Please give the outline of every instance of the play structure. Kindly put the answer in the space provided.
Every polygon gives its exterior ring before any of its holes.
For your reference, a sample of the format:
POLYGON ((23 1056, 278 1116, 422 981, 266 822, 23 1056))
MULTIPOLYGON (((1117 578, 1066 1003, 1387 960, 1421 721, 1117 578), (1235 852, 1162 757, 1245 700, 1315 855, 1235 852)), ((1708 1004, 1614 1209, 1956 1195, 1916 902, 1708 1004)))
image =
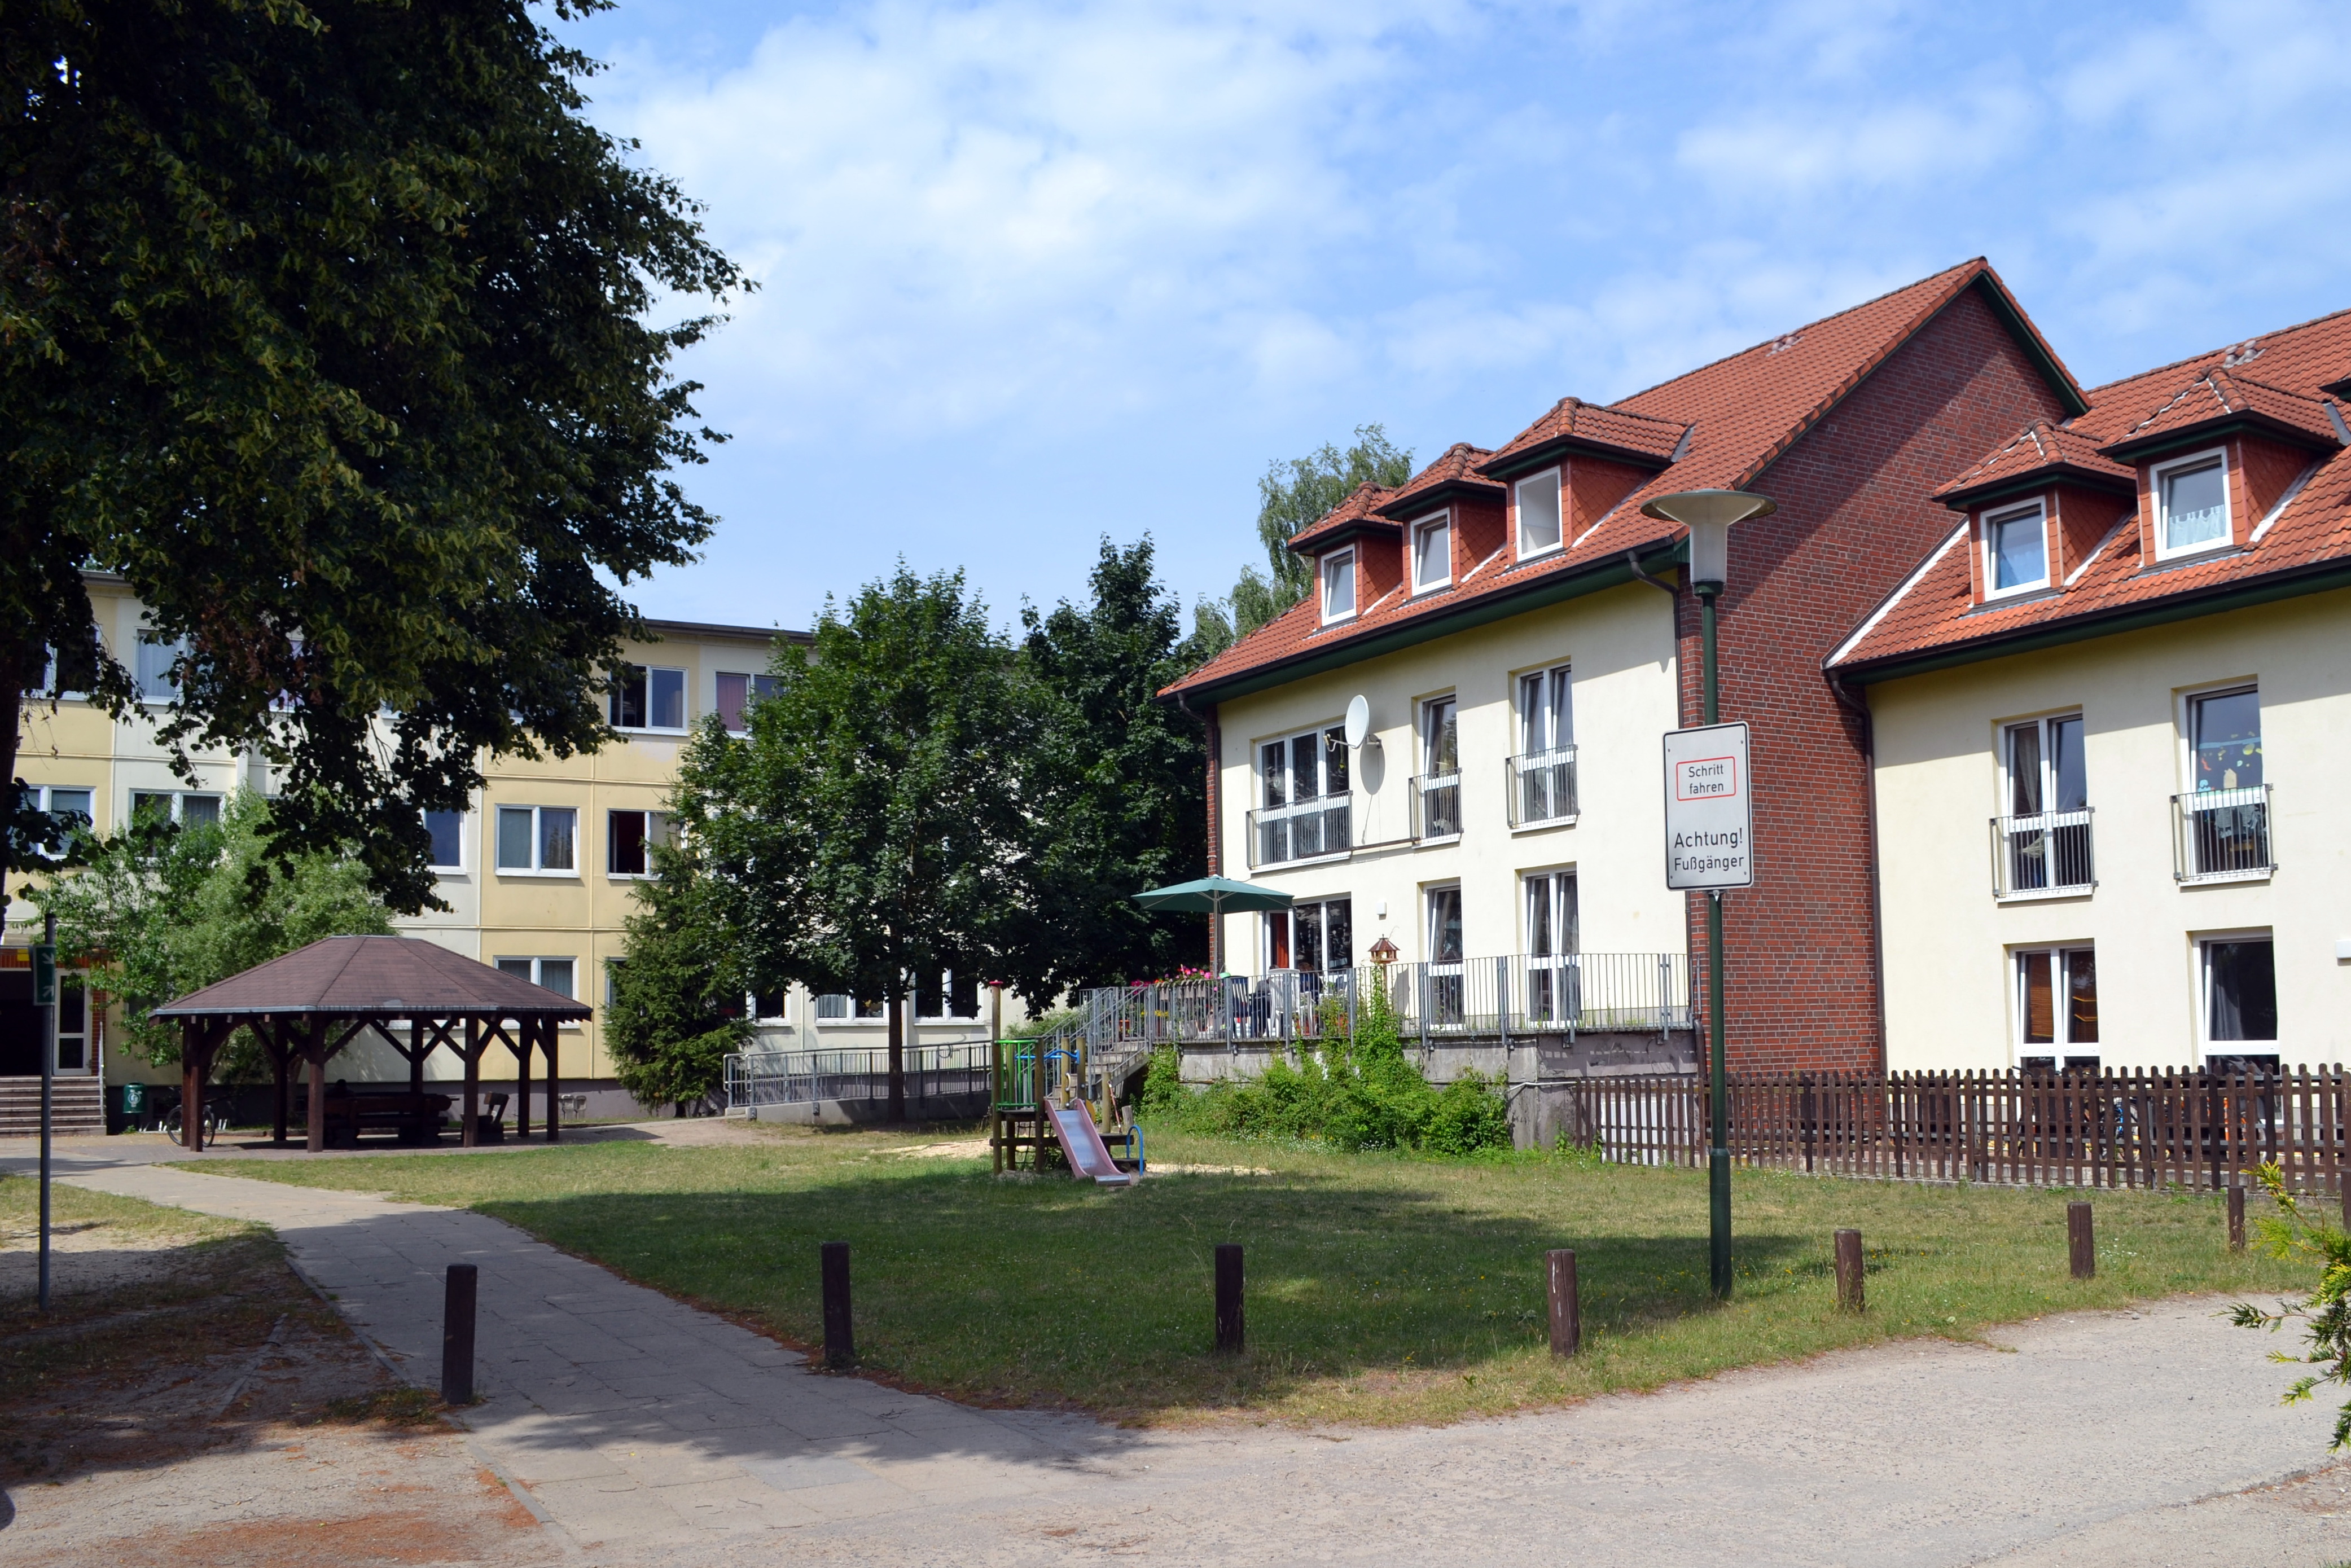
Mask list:
POLYGON ((1058 1034, 1026 1040, 991 1041, 989 1136, 995 1170, 1061 1171, 1102 1186, 1124 1186, 1144 1172, 1144 1140, 1129 1105, 1119 1104, 1113 1075, 1089 1070, 1083 1041, 1058 1034))

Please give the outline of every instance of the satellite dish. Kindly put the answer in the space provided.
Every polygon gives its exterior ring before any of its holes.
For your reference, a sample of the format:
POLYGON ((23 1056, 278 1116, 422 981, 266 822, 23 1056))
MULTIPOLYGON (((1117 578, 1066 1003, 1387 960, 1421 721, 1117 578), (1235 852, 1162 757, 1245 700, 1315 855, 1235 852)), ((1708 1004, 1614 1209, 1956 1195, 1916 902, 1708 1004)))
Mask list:
POLYGON ((1351 699, 1347 706, 1344 722, 1345 742, 1350 748, 1361 748, 1370 732, 1370 711, 1367 698, 1360 694, 1351 699))

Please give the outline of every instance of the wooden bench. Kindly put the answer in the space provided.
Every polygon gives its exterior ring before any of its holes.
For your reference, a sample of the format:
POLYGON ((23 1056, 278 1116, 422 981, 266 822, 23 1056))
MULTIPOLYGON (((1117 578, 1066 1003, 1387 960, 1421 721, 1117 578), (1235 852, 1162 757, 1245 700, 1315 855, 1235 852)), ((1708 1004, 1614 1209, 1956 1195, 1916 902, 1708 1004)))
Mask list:
MULTIPOLYGON (((448 1095, 405 1092, 334 1093, 330 1091, 324 1101, 326 1141, 332 1146, 356 1143, 360 1134, 371 1129, 392 1129, 402 1143, 426 1144, 434 1142, 453 1103, 448 1095)), ((494 1102, 504 1101, 505 1095, 492 1096, 494 1102)))

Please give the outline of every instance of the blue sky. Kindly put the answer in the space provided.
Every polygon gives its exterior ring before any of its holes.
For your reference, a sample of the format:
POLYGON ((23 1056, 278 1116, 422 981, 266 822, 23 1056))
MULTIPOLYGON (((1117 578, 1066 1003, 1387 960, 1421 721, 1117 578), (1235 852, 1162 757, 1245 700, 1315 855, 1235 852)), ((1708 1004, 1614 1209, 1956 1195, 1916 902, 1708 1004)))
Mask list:
POLYGON ((1081 592, 1098 537, 1156 538, 1165 579, 1189 601, 1225 591, 1255 548, 1256 479, 1267 466, 1376 420, 1425 460, 1456 439, 1498 444, 1564 393, 1605 401, 1977 254, 1988 255, 2085 384, 2350 305, 2351 163, 2335 143, 2351 54, 2351 9, 2314 5, 1963 5, 1825 0, 1784 5, 1411 4, 1370 0, 778 5, 630 0, 564 32, 611 68, 590 85, 594 116, 706 205, 709 233, 763 285, 689 361, 705 417, 735 438, 685 482, 724 521, 702 560, 632 591, 652 615, 796 627, 902 557, 920 570, 962 566, 1000 615, 1081 592))

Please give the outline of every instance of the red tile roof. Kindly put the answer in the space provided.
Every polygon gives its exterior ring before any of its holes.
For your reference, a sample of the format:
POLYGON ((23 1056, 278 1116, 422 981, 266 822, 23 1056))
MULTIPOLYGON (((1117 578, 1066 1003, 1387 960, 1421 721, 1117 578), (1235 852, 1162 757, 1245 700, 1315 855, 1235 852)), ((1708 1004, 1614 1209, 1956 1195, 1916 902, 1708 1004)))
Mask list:
MULTIPOLYGON (((1666 466, 1555 553, 1516 563, 1506 551, 1444 590, 1409 596, 1400 590, 1362 608, 1353 619, 1325 628, 1311 598, 1241 641, 1164 693, 1206 695, 1237 685, 1272 684, 1277 670, 1417 629, 1426 630, 1502 599, 1581 574, 1620 570, 1627 552, 1654 555, 1680 544, 1682 527, 1641 516, 1640 504, 1653 496, 1690 488, 1740 486, 1751 481, 1935 316, 1969 288, 1981 287, 2070 397, 2081 395, 1985 260, 1980 257, 1604 407, 1566 399, 1501 450, 1524 454, 1564 427, 1646 442, 1645 460, 1666 466)), ((1297 537, 1306 546, 1363 521, 1372 503, 1361 490, 1343 507, 1297 537)))
POLYGON ((2136 492, 2136 469, 2102 455, 2096 442, 2065 426, 2035 420, 2015 438, 1957 478, 1932 492, 1933 497, 1960 507, 1974 499, 2036 479, 2055 480, 2069 479, 2136 492))
POLYGON ((1380 515, 1400 520, 1453 497, 1469 495, 1501 499, 1508 492, 1499 482, 1476 476, 1475 468, 1479 461, 1491 455, 1489 450, 1458 442, 1374 508, 1380 515))
POLYGON ((2304 396, 2220 369, 2210 370, 2194 379, 2143 420, 2105 446, 2106 454, 2124 458, 2206 429, 2249 424, 2321 451, 2339 444, 2337 429, 2325 413, 2326 404, 2315 396, 2304 396))
POLYGON ((1301 530, 1290 540, 1290 548, 1296 549, 1311 541, 1326 540, 1343 531, 1349 531, 1375 517, 1379 506, 1399 491, 1365 481, 1322 518, 1301 530))
POLYGON ((2106 450, 2251 413, 2313 439, 2325 432, 2329 449, 2313 452, 2313 465, 2258 524, 2248 546, 2179 563, 2143 561, 2135 517, 2126 517, 2057 594, 1982 608, 1972 605, 1968 553, 1953 545, 1965 525, 1829 659, 1830 667, 1862 681, 1934 663, 1995 656, 2011 645, 2094 634, 2102 624, 2165 613, 2190 613, 2205 599, 2289 592, 2319 580, 2351 575, 2351 450, 2343 446, 2320 390, 2351 365, 2351 311, 2345 311, 2094 389, 2090 411, 2069 423, 2065 435, 2106 450), (2241 368, 2258 363, 2263 379, 2255 382, 2241 368))
POLYGON ((1672 461, 1688 428, 1687 423, 1584 401, 1569 395, 1512 439, 1479 468, 1481 473, 1506 474, 1535 465, 1556 451, 1580 448, 1656 466, 1672 461))

